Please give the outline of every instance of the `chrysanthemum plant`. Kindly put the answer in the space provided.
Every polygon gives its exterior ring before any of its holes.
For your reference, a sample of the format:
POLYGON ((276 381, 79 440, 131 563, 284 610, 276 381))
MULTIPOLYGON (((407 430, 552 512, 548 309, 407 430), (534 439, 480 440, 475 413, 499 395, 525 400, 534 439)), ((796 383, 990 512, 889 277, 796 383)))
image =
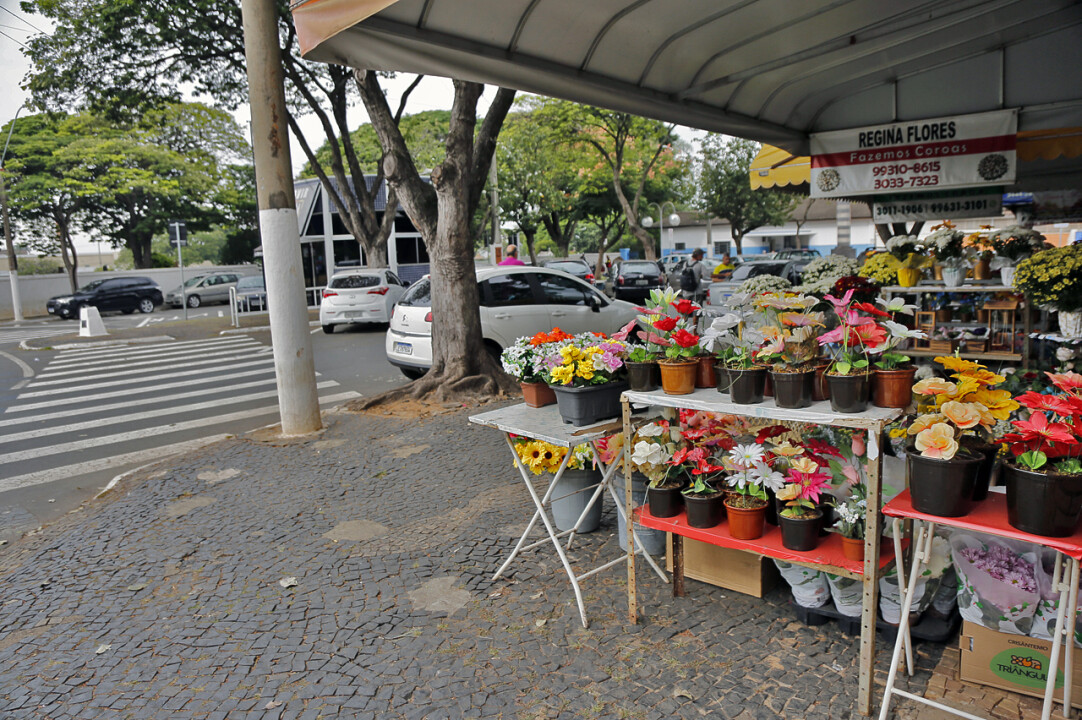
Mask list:
POLYGON ((901 267, 912 268, 919 268, 927 264, 929 258, 924 255, 927 246, 914 235, 898 235, 889 239, 886 244, 887 251, 899 261, 901 267))
POLYGON ((956 229, 953 223, 945 221, 932 227, 932 232, 924 240, 925 245, 930 249, 935 260, 941 264, 950 267, 958 267, 965 261, 965 234, 956 229))
POLYGON ((1029 391, 1017 398, 1018 403, 1030 410, 1029 419, 1012 421, 1016 432, 1005 434, 1002 440, 1020 466, 1033 471, 1048 470, 1061 474, 1082 474, 1082 376, 1074 371, 1060 374, 1046 373, 1052 383, 1060 392, 1054 394, 1029 391))
POLYGON ((819 355, 817 328, 823 327, 823 314, 812 309, 820 301, 814 296, 780 292, 762 294, 754 299, 754 305, 764 317, 763 323, 759 329, 766 343, 755 352, 755 357, 758 361, 772 365, 776 371, 798 371, 808 368, 819 355))
POLYGON ((912 391, 928 399, 920 403, 920 413, 908 428, 909 436, 915 436, 915 446, 923 457, 951 460, 960 450, 960 442, 966 437, 987 441, 998 420, 1006 420, 1020 405, 1012 399, 1009 391, 993 389, 1006 378, 989 371, 981 364, 951 356, 934 358, 936 362, 953 373, 954 382, 935 377, 927 378, 915 384, 912 391))

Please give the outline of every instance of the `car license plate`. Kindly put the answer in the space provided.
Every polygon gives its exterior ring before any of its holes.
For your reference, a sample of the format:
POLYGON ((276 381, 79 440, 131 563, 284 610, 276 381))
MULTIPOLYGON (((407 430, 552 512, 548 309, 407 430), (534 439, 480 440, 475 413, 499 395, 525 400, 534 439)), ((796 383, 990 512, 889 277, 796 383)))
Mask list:
POLYGON ((366 314, 362 311, 351 311, 344 314, 346 318, 355 318, 362 317, 366 314))
POLYGON ((394 352, 405 355, 412 355, 412 345, 408 343, 398 342, 394 342, 393 345, 394 352))
POLYGON ((634 284, 638 286, 645 286, 649 283, 647 279, 638 279, 634 281, 634 284))

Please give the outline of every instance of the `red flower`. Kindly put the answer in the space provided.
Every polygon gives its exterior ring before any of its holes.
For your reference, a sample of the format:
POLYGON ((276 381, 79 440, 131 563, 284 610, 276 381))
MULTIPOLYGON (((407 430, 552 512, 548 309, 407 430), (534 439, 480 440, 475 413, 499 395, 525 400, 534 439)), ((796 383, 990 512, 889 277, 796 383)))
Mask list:
POLYGON ((1056 374, 1049 372, 1045 373, 1054 385, 1061 390, 1068 393, 1072 393, 1076 392, 1082 388, 1082 374, 1071 372, 1056 374))
POLYGON ((1019 430, 1023 442, 1038 441, 1052 443, 1060 442, 1068 444, 1077 444, 1077 440, 1071 431, 1071 427, 1062 423, 1049 423, 1043 412, 1033 412, 1028 421, 1012 421, 1013 425, 1019 430))
POLYGON ((1051 395, 1037 393, 1031 390, 1017 397, 1016 401, 1023 406, 1035 410, 1049 411, 1056 412, 1056 397, 1051 395))
POLYGON ((699 336, 693 334, 682 328, 671 335, 671 340, 681 347, 684 348, 689 348, 697 345, 700 339, 699 336))
POLYGON ((689 315, 694 311, 699 309, 699 307, 687 299, 681 299, 673 302, 672 307, 678 311, 681 315, 689 315))
POLYGON ((671 316, 667 316, 654 322, 654 328, 663 332, 669 332, 676 328, 677 322, 677 318, 671 316))
POLYGON ((780 425, 773 425, 761 429, 757 434, 755 441, 758 444, 762 444, 766 440, 783 434, 789 430, 786 426, 780 425))
POLYGON ((868 347, 876 347, 887 341, 887 331, 883 328, 876 324, 865 324, 852 327, 847 338, 847 344, 851 346, 862 344, 868 347))
POLYGON ((857 302, 853 307, 857 309, 868 313, 874 316, 883 317, 887 318, 891 317, 890 313, 886 312, 872 304, 867 302, 857 302))
POLYGON ((836 447, 829 445, 825 442, 814 438, 810 438, 800 443, 816 461, 822 463, 818 456, 829 455, 835 457, 841 458, 842 454, 836 447))

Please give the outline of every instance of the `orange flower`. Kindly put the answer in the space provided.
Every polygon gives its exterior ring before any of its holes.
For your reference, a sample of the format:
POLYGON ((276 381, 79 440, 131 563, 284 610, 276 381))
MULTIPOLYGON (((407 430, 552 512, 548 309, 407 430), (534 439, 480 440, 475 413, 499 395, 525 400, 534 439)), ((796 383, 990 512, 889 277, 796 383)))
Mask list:
POLYGON ((934 377, 930 377, 916 383, 913 387, 913 392, 923 395, 934 395, 949 394, 956 391, 956 385, 948 381, 934 377))
POLYGON ((953 423, 960 429, 968 429, 973 427, 980 423, 982 416, 981 409, 988 410, 976 403, 964 403, 956 401, 948 401, 941 406, 940 411, 953 423))
POLYGON ((1000 420, 1007 420, 1012 412, 1021 406, 1012 397, 1010 391, 1004 390, 995 390, 988 388, 982 388, 971 395, 967 400, 983 405, 994 418, 1000 420))
POLYGON ((915 435, 925 430, 938 423, 942 423, 946 420, 945 416, 939 413, 928 413, 917 417, 909 426, 908 431, 908 435, 915 435))
POLYGON ((929 428, 924 430, 917 434, 915 444, 922 456, 947 460, 953 458, 959 447, 951 427, 945 423, 937 423, 929 428))
POLYGON ((934 358, 935 362, 943 365, 945 369, 958 372, 967 372, 982 369, 986 367, 976 362, 965 360, 952 356, 942 356, 934 358))
POLYGON ((970 379, 982 385, 989 386, 996 385, 1005 381, 1005 376, 999 375, 987 370, 982 369, 960 373, 953 376, 964 381, 970 379))

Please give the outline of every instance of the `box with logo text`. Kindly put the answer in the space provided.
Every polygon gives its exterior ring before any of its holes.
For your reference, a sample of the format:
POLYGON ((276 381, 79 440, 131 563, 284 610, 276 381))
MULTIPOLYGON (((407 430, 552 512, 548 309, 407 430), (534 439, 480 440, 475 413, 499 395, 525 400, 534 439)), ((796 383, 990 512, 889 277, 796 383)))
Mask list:
MULTIPOLYGON (((1000 632, 966 621, 962 628, 960 679, 1037 697, 1043 698, 1052 645, 1051 641, 1000 632)), ((1073 655, 1073 672, 1071 701, 1072 707, 1082 707, 1082 653, 1076 648, 1073 655)), ((1057 700, 1062 700, 1063 676, 1063 654, 1061 650, 1057 671, 1057 689, 1054 696, 1057 700)))

